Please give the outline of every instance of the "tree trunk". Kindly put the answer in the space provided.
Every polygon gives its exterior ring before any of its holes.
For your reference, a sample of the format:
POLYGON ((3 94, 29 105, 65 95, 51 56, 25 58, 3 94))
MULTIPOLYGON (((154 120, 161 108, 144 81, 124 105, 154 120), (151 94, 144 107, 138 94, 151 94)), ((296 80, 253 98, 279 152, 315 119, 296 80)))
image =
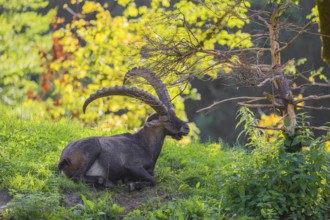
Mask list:
POLYGON ((317 4, 319 13, 320 25, 320 30, 323 47, 322 48, 322 57, 326 63, 330 66, 330 19, 330 0, 317 0, 317 4))
POLYGON ((269 31, 269 35, 271 50, 272 65, 274 70, 273 74, 278 76, 274 82, 274 86, 282 103, 281 103, 284 107, 281 112, 283 117, 288 120, 284 120, 284 124, 286 131, 288 131, 292 138, 295 134, 295 128, 297 123, 296 120, 296 116, 295 107, 293 101, 293 95, 290 88, 288 81, 284 75, 282 71, 281 60, 279 49, 280 49, 278 32, 279 32, 279 26, 277 18, 279 17, 280 9, 279 5, 275 7, 275 8, 270 18, 270 22, 271 23, 267 24, 269 31))

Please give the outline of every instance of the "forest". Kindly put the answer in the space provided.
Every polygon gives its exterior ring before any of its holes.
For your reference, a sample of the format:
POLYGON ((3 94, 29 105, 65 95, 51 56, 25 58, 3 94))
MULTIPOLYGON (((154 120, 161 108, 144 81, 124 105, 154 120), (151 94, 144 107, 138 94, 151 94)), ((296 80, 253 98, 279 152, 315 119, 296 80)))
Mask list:
POLYGON ((330 2, 319 0, 312 1, 290 0, 124 0, 57 0, 0 1, 0 219, 227 219, 330 219, 330 201, 330 2))

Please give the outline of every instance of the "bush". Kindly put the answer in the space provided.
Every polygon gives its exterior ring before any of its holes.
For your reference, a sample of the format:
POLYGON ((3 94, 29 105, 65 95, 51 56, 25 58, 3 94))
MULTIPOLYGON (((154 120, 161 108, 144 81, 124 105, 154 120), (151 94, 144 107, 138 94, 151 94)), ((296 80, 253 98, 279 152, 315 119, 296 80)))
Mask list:
POLYGON ((56 211, 59 205, 59 196, 54 194, 48 195, 38 193, 33 195, 27 195, 17 194, 14 198, 9 204, 5 214, 5 219, 12 220, 19 220, 23 219, 27 220, 44 219, 49 219, 56 211))
POLYGON ((325 152, 320 145, 309 150, 297 153, 288 154, 282 150, 275 151, 267 151, 263 149, 256 150, 249 155, 243 160, 221 170, 218 178, 218 185, 224 194, 224 198, 226 210, 230 213, 235 212, 239 215, 245 215, 270 219, 326 219, 329 217, 330 191, 330 178, 329 154, 325 152))

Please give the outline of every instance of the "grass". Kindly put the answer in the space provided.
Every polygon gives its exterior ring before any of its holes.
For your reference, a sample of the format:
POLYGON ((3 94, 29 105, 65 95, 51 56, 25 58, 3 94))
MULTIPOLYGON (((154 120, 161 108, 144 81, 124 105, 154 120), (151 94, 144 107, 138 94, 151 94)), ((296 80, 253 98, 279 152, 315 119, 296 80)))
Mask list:
POLYGON ((241 149, 221 149, 221 145, 214 143, 205 144, 195 143, 187 145, 182 145, 171 139, 167 139, 156 167, 156 178, 158 185, 138 192, 128 193, 126 185, 118 185, 111 189, 95 189, 83 183, 75 183, 68 179, 57 175, 57 165, 61 151, 70 141, 85 137, 99 135, 110 135, 123 132, 119 130, 110 132, 95 129, 85 128, 80 124, 67 119, 56 122, 24 120, 9 111, 0 113, 0 192, 6 192, 13 198, 0 213, 0 218, 11 219, 173 219, 253 219, 257 218, 270 219, 276 219, 282 217, 295 217, 307 216, 311 219, 320 219, 328 217, 329 191, 329 155, 323 151, 317 150, 299 154, 290 159, 287 154, 285 160, 293 163, 281 162, 282 158, 280 151, 267 150, 248 152, 241 149), (285 207, 283 200, 288 203, 285 207), (313 170, 312 174, 307 170, 313 170), (289 186, 295 186, 291 190, 289 186))

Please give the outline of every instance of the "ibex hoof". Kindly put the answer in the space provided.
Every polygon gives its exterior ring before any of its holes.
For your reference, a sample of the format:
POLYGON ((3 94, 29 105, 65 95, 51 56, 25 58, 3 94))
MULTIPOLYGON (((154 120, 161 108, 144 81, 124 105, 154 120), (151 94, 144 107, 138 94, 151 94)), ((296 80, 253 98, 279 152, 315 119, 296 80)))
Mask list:
POLYGON ((83 175, 74 175, 70 178, 75 182, 77 182, 83 179, 82 176, 83 175))
POLYGON ((128 191, 131 192, 135 191, 135 184, 133 183, 129 183, 128 186, 128 191))
POLYGON ((103 185, 105 185, 105 179, 102 177, 98 177, 98 184, 103 185))
POLYGON ((140 182, 131 182, 133 183, 129 183, 128 186, 128 191, 131 192, 138 190, 140 190, 144 188, 148 185, 149 185, 148 183, 140 182))

